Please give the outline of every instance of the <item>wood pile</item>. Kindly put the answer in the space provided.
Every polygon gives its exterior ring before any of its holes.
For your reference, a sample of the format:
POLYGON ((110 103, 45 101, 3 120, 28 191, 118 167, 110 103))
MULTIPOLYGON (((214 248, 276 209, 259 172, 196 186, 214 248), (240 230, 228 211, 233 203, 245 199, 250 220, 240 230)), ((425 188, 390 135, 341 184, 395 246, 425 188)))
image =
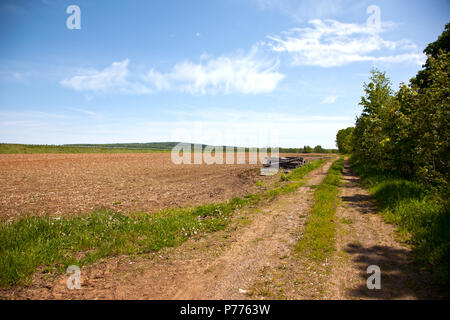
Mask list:
POLYGON ((265 157, 265 161, 263 162, 263 166, 267 168, 268 167, 277 167, 285 169, 295 169, 295 168, 303 166, 308 161, 302 157, 297 157, 293 156, 291 157, 265 157))

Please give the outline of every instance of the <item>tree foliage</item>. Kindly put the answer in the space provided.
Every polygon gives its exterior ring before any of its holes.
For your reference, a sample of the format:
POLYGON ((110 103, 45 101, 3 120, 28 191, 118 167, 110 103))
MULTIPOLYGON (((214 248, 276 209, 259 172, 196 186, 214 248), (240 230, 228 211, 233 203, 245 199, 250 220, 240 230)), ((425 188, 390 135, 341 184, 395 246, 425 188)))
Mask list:
POLYGON ((383 212, 390 212, 393 221, 406 228, 412 235, 412 242, 419 253, 419 259, 431 264, 438 275, 450 283, 450 206, 448 182, 450 178, 449 130, 450 114, 450 24, 447 24, 443 33, 435 42, 429 44, 424 51, 427 56, 426 64, 407 85, 402 83, 396 92, 392 91, 390 80, 383 71, 372 70, 369 82, 364 84, 364 94, 360 103, 363 109, 351 133, 347 132, 350 128, 339 130, 336 139, 340 152, 351 151, 354 169, 361 167, 360 174, 367 183, 375 183, 378 194, 378 204, 386 204, 383 212), (423 187, 424 192, 415 195, 407 190, 407 185, 423 187), (364 179, 364 172, 368 176, 364 179))
POLYGON ((381 171, 391 171, 405 178, 416 179, 447 191, 450 170, 449 163, 450 73, 450 55, 449 51, 450 31, 450 24, 447 24, 446 29, 436 42, 429 44, 424 51, 428 56, 424 69, 419 71, 417 76, 410 81, 409 85, 401 84, 397 92, 392 91, 390 80, 383 71, 373 70, 369 83, 364 84, 365 95, 361 98, 360 104, 363 108, 362 114, 357 118, 355 127, 352 133, 350 147, 345 144, 347 135, 343 130, 339 131, 337 138, 338 147, 346 152, 350 149, 355 157, 381 171))
POLYGON ((347 154, 352 152, 352 143, 351 145, 352 139, 352 135, 355 128, 353 127, 347 127, 349 128, 339 130, 336 136, 336 144, 340 153, 347 154))

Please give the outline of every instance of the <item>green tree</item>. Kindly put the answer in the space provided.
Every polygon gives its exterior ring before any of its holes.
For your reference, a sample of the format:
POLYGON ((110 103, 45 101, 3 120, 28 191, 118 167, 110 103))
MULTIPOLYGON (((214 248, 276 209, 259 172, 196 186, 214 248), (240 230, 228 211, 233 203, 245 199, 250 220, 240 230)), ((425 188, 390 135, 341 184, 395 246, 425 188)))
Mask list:
POLYGON ((414 162, 417 176, 428 183, 443 185, 446 190, 449 182, 450 164, 449 143, 450 135, 449 125, 450 121, 450 53, 441 50, 436 58, 430 56, 427 61, 429 69, 429 77, 428 87, 419 89, 420 94, 416 95, 415 108, 411 115, 412 130, 416 145, 414 151, 414 162))
POLYGON ((326 150, 319 145, 318 145, 314 147, 313 152, 318 153, 326 153, 326 150))
POLYGON ((423 52, 427 55, 428 59, 423 66, 424 69, 419 71, 415 78, 411 79, 411 83, 417 87, 421 90, 425 88, 429 87, 432 79, 432 74, 430 62, 429 58, 438 58, 440 51, 446 52, 450 52, 450 23, 447 23, 443 32, 436 41, 431 43, 425 48, 423 52))
POLYGON ((303 153, 312 153, 313 151, 313 149, 309 146, 304 146, 303 151, 303 153))
POLYGON ((347 127, 349 128, 339 130, 336 136, 336 143, 339 152, 344 154, 351 153, 352 151, 352 145, 351 143, 352 139, 352 135, 355 128, 353 127, 347 127))
POLYGON ((364 108, 360 117, 357 118, 355 128, 352 137, 352 146, 355 154, 369 164, 380 166, 384 169, 387 165, 385 162, 386 158, 385 148, 390 144, 390 140, 385 131, 385 124, 384 120, 392 107, 393 99, 393 92, 390 81, 384 72, 374 69, 371 72, 370 82, 364 85, 365 94, 361 99, 360 105, 364 108))

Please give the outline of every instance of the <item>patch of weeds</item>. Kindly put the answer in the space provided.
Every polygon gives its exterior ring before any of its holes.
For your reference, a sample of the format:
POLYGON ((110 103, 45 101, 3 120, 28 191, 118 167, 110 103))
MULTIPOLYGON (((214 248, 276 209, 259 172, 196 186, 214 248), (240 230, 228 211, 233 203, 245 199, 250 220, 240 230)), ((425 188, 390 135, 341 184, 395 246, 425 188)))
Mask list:
POLYGON ((266 288, 258 288, 256 292, 258 296, 267 297, 265 298, 272 297, 272 293, 271 293, 270 289, 266 288))
POLYGON ((239 217, 238 222, 238 223, 243 225, 247 225, 251 224, 252 220, 246 217, 239 217))
POLYGON ((210 268, 208 268, 204 270, 204 274, 207 274, 212 272, 213 270, 210 268))
POLYGON ((297 168, 296 168, 286 175, 287 176, 287 180, 292 181, 300 180, 302 178, 308 173, 324 164, 327 160, 325 159, 320 159, 306 164, 301 167, 297 168))
POLYGON ((345 218, 341 218, 340 221, 342 224, 346 224, 349 225, 353 223, 354 222, 350 219, 345 218))

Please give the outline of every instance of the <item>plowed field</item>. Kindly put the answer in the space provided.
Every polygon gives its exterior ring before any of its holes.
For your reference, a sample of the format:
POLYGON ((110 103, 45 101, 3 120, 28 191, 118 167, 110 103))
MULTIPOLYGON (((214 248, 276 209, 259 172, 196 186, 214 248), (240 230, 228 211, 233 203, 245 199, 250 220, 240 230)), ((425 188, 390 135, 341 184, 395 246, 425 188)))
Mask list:
MULTIPOLYGON (((112 208, 118 211, 152 211, 168 207, 176 207, 223 201, 234 196, 240 196, 260 189, 254 182, 259 181, 268 182, 273 181, 274 177, 260 177, 257 169, 261 165, 230 165, 226 164, 176 165, 172 163, 170 153, 141 153, 137 154, 8 154, 0 155, 0 220, 5 221, 15 220, 25 214, 42 215, 46 214, 55 216, 85 213, 101 208, 112 208)), ((310 153, 308 157, 318 157, 310 153)))

